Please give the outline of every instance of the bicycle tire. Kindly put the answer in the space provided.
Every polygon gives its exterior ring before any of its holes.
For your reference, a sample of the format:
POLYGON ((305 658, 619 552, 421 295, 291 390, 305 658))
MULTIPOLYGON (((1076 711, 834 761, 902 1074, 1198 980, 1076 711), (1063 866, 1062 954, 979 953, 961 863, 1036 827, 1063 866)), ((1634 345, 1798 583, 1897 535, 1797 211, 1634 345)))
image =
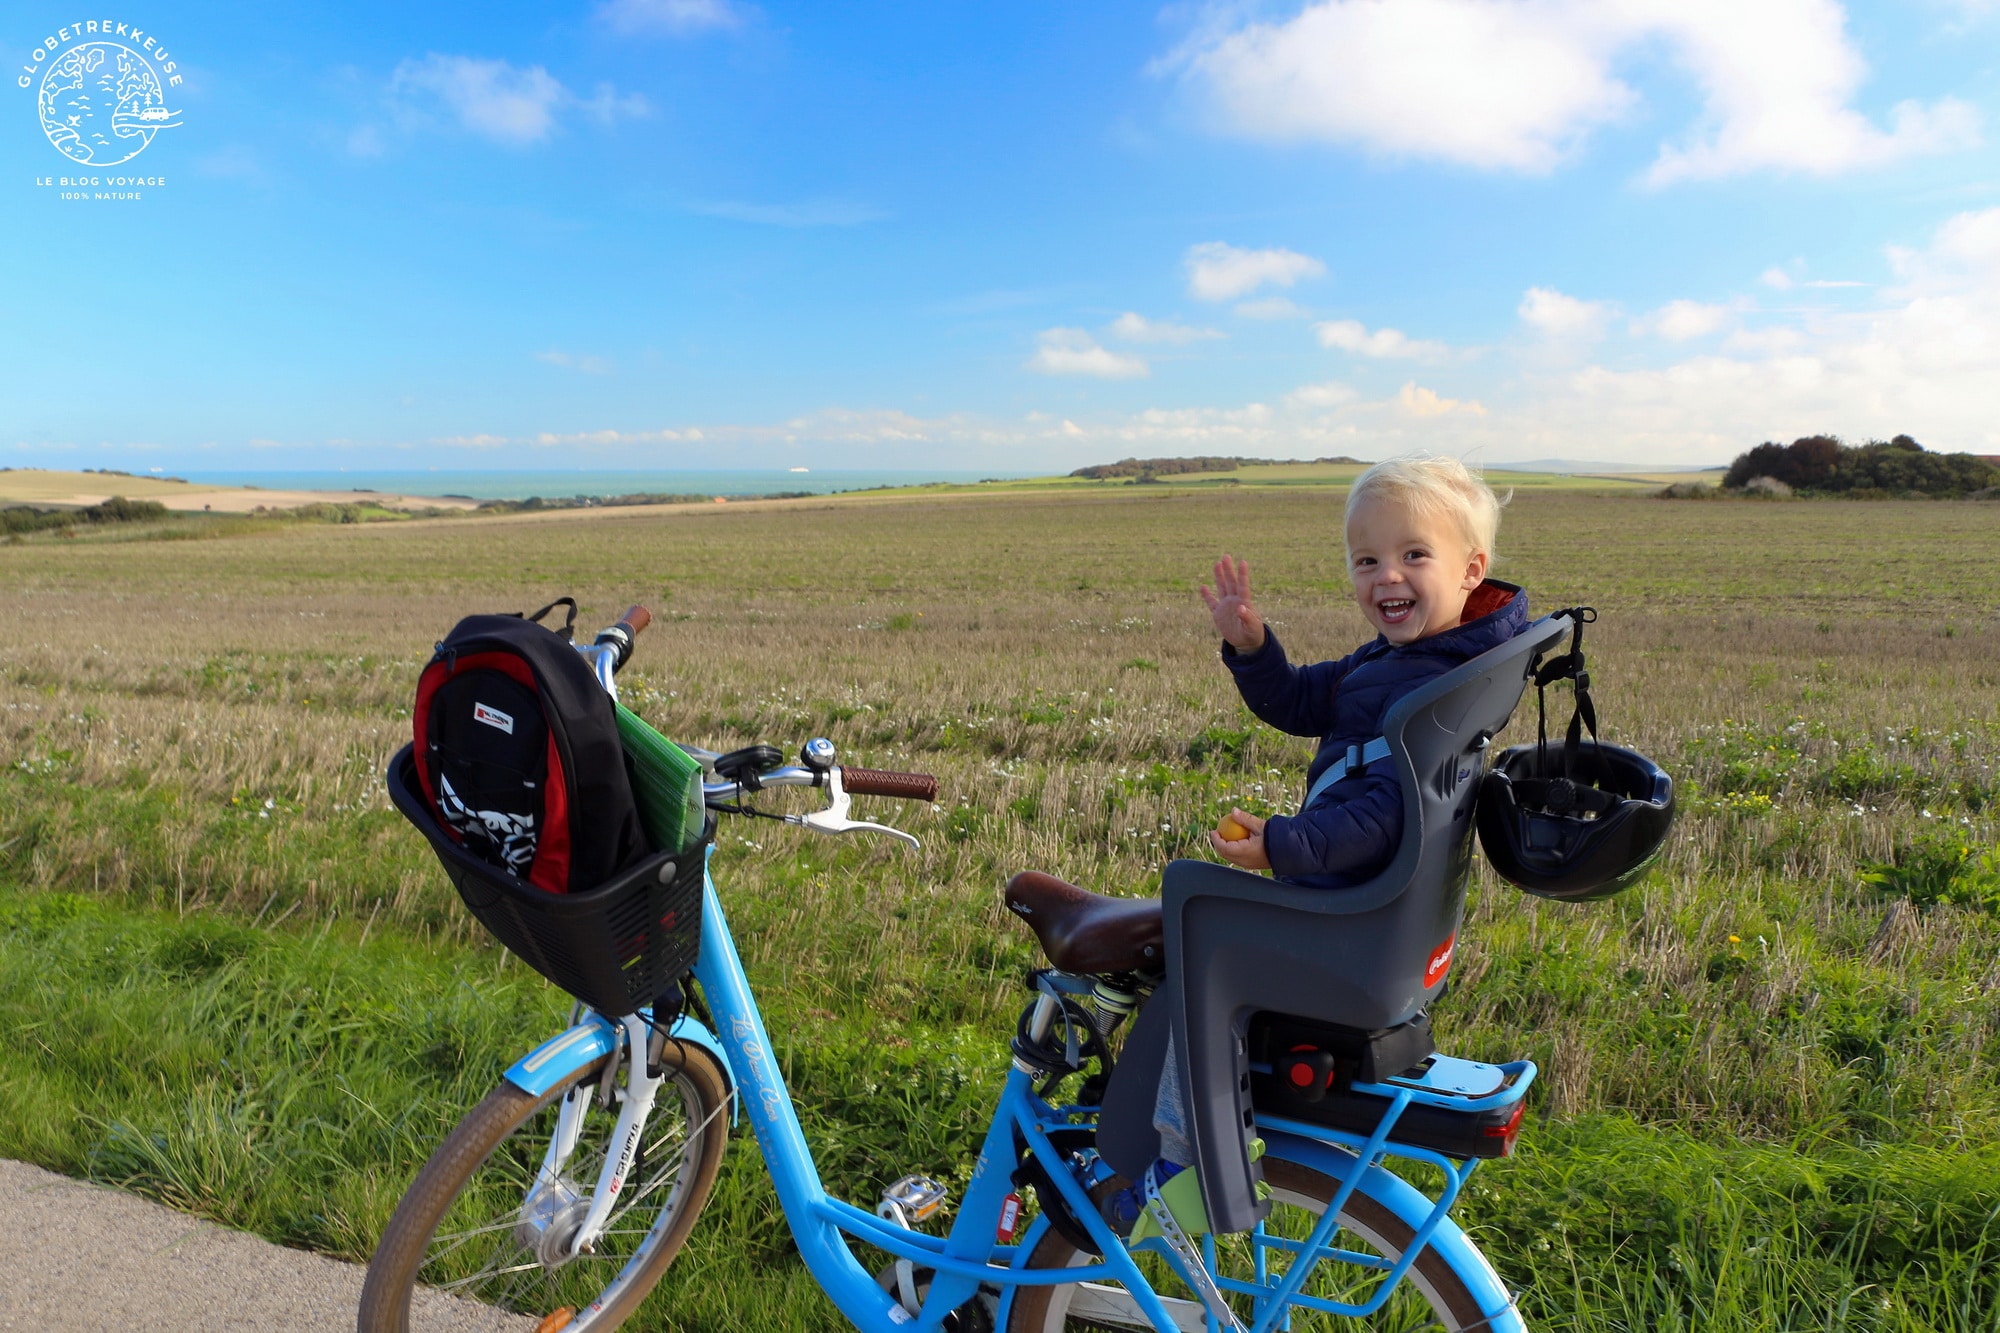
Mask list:
MULTIPOLYGON (((1297 1333, 1331 1333, 1335 1330, 1373 1329, 1409 1333, 1440 1328, 1452 1331, 1487 1327, 1472 1293, 1436 1249, 1425 1249, 1383 1311, 1368 1319, 1354 1319, 1294 1307, 1287 1328, 1297 1333)), ((1104 1309, 1125 1299, 1120 1288, 1073 1285, 1016 1288, 1007 1333, 1073 1333, 1077 1330, 1151 1329, 1132 1309, 1125 1319, 1104 1309), (1092 1292, 1095 1315, 1072 1314, 1071 1307, 1084 1292, 1092 1292)), ((1281 1234, 1303 1237, 1337 1192, 1340 1182, 1312 1168, 1273 1157, 1264 1158, 1265 1179, 1272 1189, 1272 1213, 1265 1226, 1281 1234)), ((1414 1230, 1385 1206, 1357 1190, 1342 1210, 1340 1246, 1353 1249, 1357 1240, 1383 1258, 1398 1259, 1414 1237, 1414 1230)), ((1029 1256, 1030 1268, 1072 1267, 1095 1261, 1050 1227, 1029 1256)), ((1361 1270, 1323 1262, 1308 1291, 1341 1300, 1343 1294, 1328 1289, 1327 1282, 1361 1270)), ((1244 1249, 1246 1237, 1229 1237, 1219 1251, 1219 1266, 1233 1274, 1228 1249, 1244 1249)), ((1157 1288, 1162 1295, 1188 1300, 1193 1296, 1171 1277, 1157 1288)), ((1248 1327, 1248 1301, 1236 1303, 1238 1316, 1248 1327)), ((1099 1186, 1100 1197, 1125 1183, 1120 1180, 1099 1186)), ((1362 1274, 1355 1287, 1378 1280, 1362 1274)), ((1164 1272, 1164 1265, 1152 1260, 1148 1266, 1164 1272)))
MULTIPOLYGON (((539 1098, 503 1081, 454 1127, 419 1173, 391 1217, 368 1269, 357 1318, 358 1333, 424 1333, 428 1330, 519 1330, 567 1305, 575 1311, 568 1333, 616 1329, 645 1299, 683 1245, 717 1177, 728 1130, 726 1077, 712 1055, 690 1043, 669 1042, 664 1062, 671 1071, 659 1090, 644 1144, 596 1251, 547 1269, 515 1238, 515 1224, 555 1124, 561 1098, 574 1088, 589 1096, 609 1056, 594 1061, 539 1098)), ((594 1185, 617 1110, 596 1108, 594 1100, 563 1178, 581 1183, 585 1197, 594 1185)))

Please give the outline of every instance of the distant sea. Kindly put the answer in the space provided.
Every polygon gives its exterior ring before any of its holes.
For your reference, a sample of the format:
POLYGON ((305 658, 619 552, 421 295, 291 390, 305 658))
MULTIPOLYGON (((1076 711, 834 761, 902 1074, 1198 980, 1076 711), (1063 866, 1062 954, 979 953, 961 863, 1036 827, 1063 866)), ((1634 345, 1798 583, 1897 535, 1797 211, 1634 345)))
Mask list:
POLYGON ((484 500, 661 493, 742 496, 789 492, 823 493, 939 483, 969 484, 984 479, 1008 479, 1041 474, 1013 471, 933 470, 818 470, 556 471, 353 470, 325 471, 216 471, 174 472, 191 482, 281 490, 369 490, 423 496, 459 495, 484 500))

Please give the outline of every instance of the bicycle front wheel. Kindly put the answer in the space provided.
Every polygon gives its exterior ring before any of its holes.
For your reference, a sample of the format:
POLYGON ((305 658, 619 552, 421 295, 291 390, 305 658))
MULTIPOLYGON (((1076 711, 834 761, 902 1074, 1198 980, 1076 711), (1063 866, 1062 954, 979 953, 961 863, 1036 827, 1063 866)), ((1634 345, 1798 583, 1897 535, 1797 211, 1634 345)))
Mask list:
POLYGON ((594 1090, 606 1059, 592 1062, 539 1099, 504 1081, 462 1120, 426 1163, 390 1220, 368 1269, 359 1311, 358 1333, 528 1330, 562 1309, 574 1310, 568 1333, 615 1329, 651 1291, 686 1239, 718 1173, 727 1133, 727 1081, 712 1055, 691 1043, 668 1042, 664 1062, 672 1072, 661 1083, 639 1152, 595 1250, 565 1260, 562 1239, 580 1224, 613 1136, 618 1104, 600 1109, 594 1090), (573 1089, 588 1105, 574 1151, 562 1169, 560 1189, 539 1191, 533 1208, 527 1206, 565 1098, 573 1089))
MULTIPOLYGON (((1296 1333, 1330 1333, 1366 1329, 1411 1333, 1484 1329, 1488 1327, 1469 1289, 1439 1253, 1427 1247, 1381 1312, 1360 1320, 1294 1306, 1284 1327, 1296 1333)), ((1263 1164, 1273 1206, 1260 1233, 1217 1237, 1216 1268, 1221 1277, 1252 1282, 1262 1268, 1272 1282, 1287 1269, 1292 1254, 1273 1242, 1306 1238, 1340 1187, 1332 1177, 1297 1163, 1266 1157, 1263 1164)), ((1120 1287, 1092 1283, 1017 1288, 1008 1325, 1009 1333, 1063 1333, 1084 1330, 1152 1330, 1136 1304, 1120 1287)), ((1341 1211, 1338 1246, 1393 1261, 1407 1251, 1415 1232, 1389 1209, 1357 1190, 1341 1211)), ((1303 1294, 1337 1302, 1355 1302, 1379 1282, 1379 1274, 1326 1259, 1317 1266, 1303 1294)), ((1202 1307, 1162 1262, 1147 1257, 1141 1265, 1182 1329, 1202 1330, 1202 1307)), ((1030 1256, 1030 1267, 1075 1267, 1093 1261, 1050 1228, 1030 1256)), ((1232 1306, 1246 1328, 1252 1320, 1248 1299, 1231 1296, 1232 1306)))

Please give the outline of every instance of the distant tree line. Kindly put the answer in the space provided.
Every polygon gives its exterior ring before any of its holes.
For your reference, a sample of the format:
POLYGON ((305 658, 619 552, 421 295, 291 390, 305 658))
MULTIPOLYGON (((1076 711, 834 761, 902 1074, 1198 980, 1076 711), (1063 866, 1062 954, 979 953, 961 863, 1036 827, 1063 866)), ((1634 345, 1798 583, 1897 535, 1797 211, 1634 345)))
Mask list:
POLYGON ((1958 497, 2000 486, 2000 467, 1968 453, 1939 454, 1927 451, 1908 434, 1851 447, 1834 436, 1819 435, 1797 439, 1787 446, 1768 441, 1736 457, 1721 484, 1725 490, 1768 489, 1751 485, 1765 477, 1797 492, 1841 495, 1856 498, 1896 497, 1914 492, 1929 496, 1958 497))
MULTIPOLYGON (((1069 476, 1088 479, 1132 478, 1183 474, 1232 472, 1244 466, 1290 464, 1302 461, 1216 456, 1148 459, 1127 458, 1114 463, 1088 466, 1074 470, 1069 476)), ((1362 460, 1342 456, 1309 460, 1314 463, 1360 465, 1362 460)))
POLYGON ((155 521, 166 518, 169 511, 162 503, 112 496, 101 503, 77 509, 43 509, 30 506, 16 506, 0 509, 0 531, 9 535, 74 527, 80 524, 95 525, 155 521))

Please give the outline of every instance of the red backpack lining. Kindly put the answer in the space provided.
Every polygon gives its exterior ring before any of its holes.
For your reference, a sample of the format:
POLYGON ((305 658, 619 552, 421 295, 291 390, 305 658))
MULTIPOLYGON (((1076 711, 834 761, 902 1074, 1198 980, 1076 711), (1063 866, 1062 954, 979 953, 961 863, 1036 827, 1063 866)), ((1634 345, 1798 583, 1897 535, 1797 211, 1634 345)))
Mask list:
MULTIPOLYGON (((493 669, 540 695, 542 690, 527 662, 514 653, 497 651, 463 655, 431 665, 420 679, 413 711, 413 729, 417 742, 414 757, 423 794, 435 809, 438 794, 427 757, 431 703, 437 690, 461 670, 493 669)), ((544 789, 543 822, 528 882, 550 893, 567 893, 570 869, 569 814, 566 777, 557 746, 555 728, 550 727, 547 740, 548 779, 544 789)), ((441 824, 452 840, 463 842, 457 832, 441 824)))

